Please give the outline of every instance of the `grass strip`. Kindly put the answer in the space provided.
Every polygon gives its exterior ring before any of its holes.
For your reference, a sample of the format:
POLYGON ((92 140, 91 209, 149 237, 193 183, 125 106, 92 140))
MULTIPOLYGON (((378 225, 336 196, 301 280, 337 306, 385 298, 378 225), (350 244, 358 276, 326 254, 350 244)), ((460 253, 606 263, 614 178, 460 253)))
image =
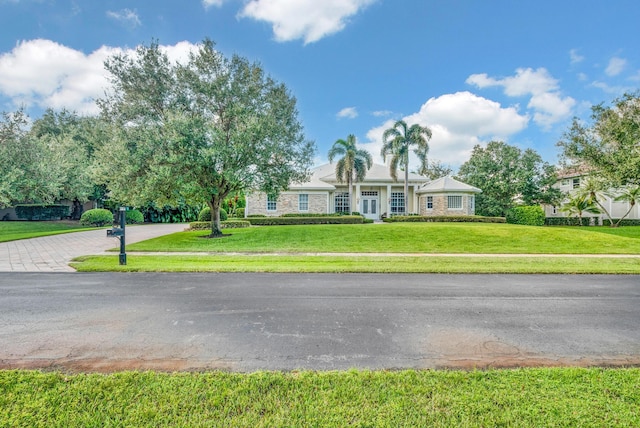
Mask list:
POLYGON ((245 374, 220 372, 188 373, 123 372, 109 375, 95 374, 70 375, 57 372, 17 371, 0 371, 0 426, 25 427, 86 427, 109 426, 161 427, 178 426, 201 427, 300 427, 313 426, 334 427, 499 426, 528 427, 535 426, 592 427, 640 425, 640 369, 562 368, 464 371, 426 371, 264 372, 245 374))
POLYGON ((219 239, 206 239, 207 231, 181 232, 152 239, 126 246, 128 251, 171 252, 269 252, 302 253, 321 252, 376 253, 402 253, 539 254, 640 254, 640 226, 633 226, 617 228, 603 227, 540 227, 505 224, 458 223, 389 223, 381 224, 274 226, 254 227, 229 231, 229 236, 219 239))
POLYGON ((129 255, 125 266, 118 265, 118 255, 107 256, 83 256, 75 259, 70 265, 81 272, 101 272, 106 271, 129 272, 271 272, 312 273, 497 273, 546 274, 640 274, 640 259, 632 258, 552 257, 476 257, 434 256, 424 257, 408 256, 404 257, 364 256, 293 256, 257 255, 129 255))

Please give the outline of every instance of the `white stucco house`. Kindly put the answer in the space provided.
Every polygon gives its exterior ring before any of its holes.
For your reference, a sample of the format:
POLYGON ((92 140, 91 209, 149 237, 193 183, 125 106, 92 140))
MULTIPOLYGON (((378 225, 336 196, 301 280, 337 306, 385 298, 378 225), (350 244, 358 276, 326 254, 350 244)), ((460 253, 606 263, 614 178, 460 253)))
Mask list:
MULTIPOLYGON (((558 174, 558 181, 553 186, 569 196, 580 188, 589 175, 589 171, 583 168, 561 170, 558 174)), ((610 189, 610 196, 603 196, 601 202, 613 219, 618 219, 623 217, 631 207, 628 202, 620 202, 614 200, 618 192, 614 189, 610 189)), ((546 217, 566 217, 569 215, 560 210, 561 205, 543 205, 546 217)), ((640 219, 640 207, 637 203, 626 218, 636 220, 640 219)), ((599 223, 602 224, 602 219, 606 219, 606 214, 593 214, 584 212, 583 217, 589 217, 600 218, 599 223)))
MULTIPOLYGON (((366 218, 376 220, 386 216, 405 213, 404 183, 400 175, 397 182, 392 179, 388 166, 373 163, 363 182, 353 183, 351 203, 349 199, 347 185, 336 180, 335 163, 328 163, 312 169, 310 179, 306 182, 293 184, 285 191, 280 193, 277 198, 259 192, 247 194, 247 203, 244 215, 255 215, 280 216, 284 214, 326 214, 346 212, 358 212, 366 218)), ((409 174, 408 206, 406 212, 428 216, 445 215, 475 215, 475 196, 481 190, 458 181, 450 177, 446 177, 430 182, 427 178, 414 174, 409 174)))

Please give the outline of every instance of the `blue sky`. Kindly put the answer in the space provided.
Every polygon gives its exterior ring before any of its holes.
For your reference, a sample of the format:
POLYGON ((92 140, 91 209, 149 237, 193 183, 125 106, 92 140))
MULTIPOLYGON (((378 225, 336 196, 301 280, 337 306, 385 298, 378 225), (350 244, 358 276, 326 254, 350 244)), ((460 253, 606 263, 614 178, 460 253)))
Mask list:
POLYGON ((640 4, 635 0, 539 0, 535 1, 489 0, 210 0, 154 1, 0 0, 0 111, 11 111, 23 104, 35 118, 45 107, 66 108, 85 114, 96 114, 94 99, 103 93, 106 78, 101 63, 112 53, 126 51, 156 39, 176 61, 206 37, 215 41, 218 49, 227 56, 236 53, 261 63, 269 74, 286 84, 298 101, 299 114, 308 138, 317 142, 317 163, 323 162, 333 141, 354 133, 362 147, 371 151, 378 163, 382 132, 398 118, 428 126, 433 130, 430 158, 457 167, 468 159, 472 147, 497 138, 523 148, 535 148, 549 163, 558 161, 556 143, 574 116, 588 118, 591 106, 640 88, 640 4))

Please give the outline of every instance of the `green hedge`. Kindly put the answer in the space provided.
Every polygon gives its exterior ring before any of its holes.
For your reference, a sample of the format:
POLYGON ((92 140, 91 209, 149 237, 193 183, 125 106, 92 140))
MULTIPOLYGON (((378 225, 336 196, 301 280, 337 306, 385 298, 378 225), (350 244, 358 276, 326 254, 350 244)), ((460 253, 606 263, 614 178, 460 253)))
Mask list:
POLYGON ((23 204, 15 206, 15 211, 18 218, 32 221, 55 220, 59 220, 65 217, 69 216, 70 207, 66 205, 54 204, 45 205, 39 204, 23 204))
POLYGON ((332 216, 310 217, 248 217, 246 220, 250 221, 252 225, 262 226, 273 225, 289 225, 332 224, 362 224, 364 219, 362 216, 349 216, 345 215, 343 216, 332 216))
POLYGON ((281 218, 282 217, 298 217, 296 218, 303 217, 335 217, 347 215, 345 212, 345 214, 341 213, 290 213, 286 214, 282 214, 281 218))
POLYGON ((113 223, 114 219, 112 212, 106 209, 91 209, 83 213, 80 220, 80 224, 85 225, 89 225, 101 227, 105 225, 113 223))
POLYGON ((491 223, 505 223, 506 221, 504 217, 494 217, 472 216, 422 216, 411 215, 407 216, 395 216, 382 219, 385 222, 468 222, 491 223))
POLYGON ((151 203, 146 206, 140 208, 146 222, 155 223, 181 223, 195 221, 198 219, 198 214, 201 210, 201 206, 193 206, 181 203, 176 206, 172 206, 166 205, 161 207, 157 206, 153 203, 151 203))
POLYGON ((541 206, 537 205, 538 206, 519 206, 509 209, 506 214, 506 222, 512 224, 539 226, 543 226, 545 223, 545 215, 541 206))
POLYGON ((127 210, 125 213, 126 224, 139 224, 144 223, 144 217, 140 210, 134 209, 132 210, 127 210))
MULTIPOLYGON (((201 222, 207 222, 212 220, 211 209, 208 207, 204 207, 200 212, 198 216, 198 221, 201 222)), ((220 220, 225 222, 228 218, 227 211, 222 208, 219 209, 220 213, 220 220)))
MULTIPOLYGON (((250 227, 251 225, 250 221, 236 220, 230 220, 226 221, 221 221, 221 229, 244 228, 250 227)), ((211 230, 211 222, 190 222, 190 230, 211 230)))
MULTIPOLYGON (((582 217, 582 223, 580 223, 580 219, 577 217, 546 217, 545 220, 545 226, 578 226, 580 225, 585 226, 589 226, 591 222, 591 217, 582 217)), ((599 225, 599 218, 595 217, 595 225, 599 225)))

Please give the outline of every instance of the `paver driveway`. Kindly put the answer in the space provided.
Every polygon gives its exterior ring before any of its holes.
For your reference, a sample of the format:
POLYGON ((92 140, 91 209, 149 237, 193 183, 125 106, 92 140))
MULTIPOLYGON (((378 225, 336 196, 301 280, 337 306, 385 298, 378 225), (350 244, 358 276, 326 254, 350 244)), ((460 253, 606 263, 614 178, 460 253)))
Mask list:
MULTIPOLYGON (((106 237, 106 229, 78 232, 0 243, 0 272, 71 272, 75 270, 67 265, 73 258, 84 255, 98 254, 115 247, 119 247, 119 241, 115 238, 106 237)), ((151 225, 127 226, 126 231, 126 240, 128 244, 184 230, 187 226, 183 224, 149 224, 151 225)))

